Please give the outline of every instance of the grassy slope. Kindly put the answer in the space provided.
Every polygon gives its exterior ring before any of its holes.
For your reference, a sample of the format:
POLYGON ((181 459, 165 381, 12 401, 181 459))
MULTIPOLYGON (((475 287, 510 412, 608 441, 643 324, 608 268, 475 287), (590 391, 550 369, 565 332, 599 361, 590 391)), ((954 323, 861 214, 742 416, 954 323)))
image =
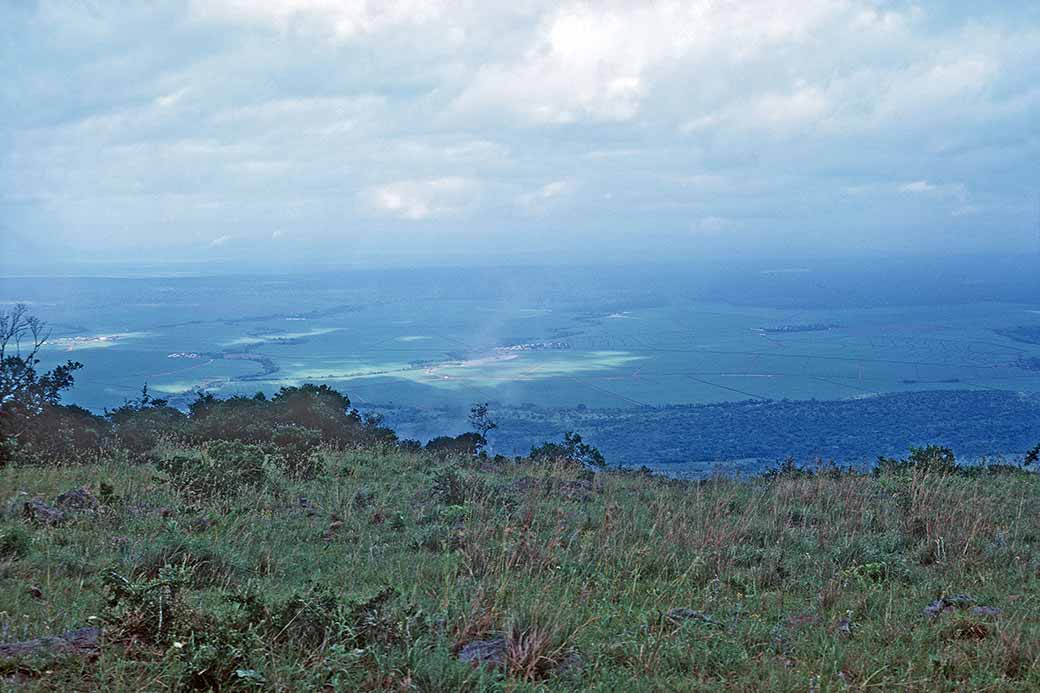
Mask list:
MULTIPOLYGON (((0 638, 10 641, 97 623, 104 610, 100 576, 110 567, 127 576, 167 561, 192 563, 186 555, 211 557, 185 595, 185 608, 202 614, 227 609, 225 594, 251 589, 275 601, 306 590, 308 584, 327 585, 344 598, 368 599, 388 584, 399 592, 387 606, 388 618, 408 623, 406 637, 369 642, 364 648, 335 646, 343 631, 329 630, 325 644, 294 644, 289 625, 242 652, 237 666, 259 671, 268 687, 417 690, 684 690, 722 687, 740 690, 948 689, 1028 690, 1040 688, 1040 551, 1040 478, 1024 475, 987 478, 802 478, 686 484, 605 473, 586 483, 575 470, 437 460, 422 455, 328 451, 326 475, 298 484, 281 479, 259 492, 248 491, 226 504, 190 509, 151 467, 109 463, 92 466, 0 469, 0 497, 6 504, 0 531, 32 533, 28 555, 0 559, 0 638), (98 514, 53 529, 26 525, 18 517, 24 493, 50 498, 70 487, 111 483, 117 497, 98 514), (529 637, 514 637, 516 660, 509 674, 471 669, 451 656, 458 643, 507 630, 512 624, 529 637), (955 610, 932 619, 921 610, 943 593, 967 593, 1004 611, 997 617, 955 610), (577 651, 584 666, 524 682, 523 656, 538 652, 559 658, 577 651), (709 613, 715 624, 695 619, 674 625, 660 613, 681 606, 709 613), (200 515, 215 518, 217 526, 191 534, 188 524, 200 515), (308 517, 296 496, 304 495, 323 510, 308 517), (323 540, 334 514, 344 523, 323 540), (170 516, 135 506, 172 508, 170 516), (29 585, 39 586, 44 598, 30 596, 29 585)), ((173 640, 150 645, 110 636, 98 660, 44 662, 22 668, 20 686, 46 688, 163 689, 184 681, 190 667, 173 640)))

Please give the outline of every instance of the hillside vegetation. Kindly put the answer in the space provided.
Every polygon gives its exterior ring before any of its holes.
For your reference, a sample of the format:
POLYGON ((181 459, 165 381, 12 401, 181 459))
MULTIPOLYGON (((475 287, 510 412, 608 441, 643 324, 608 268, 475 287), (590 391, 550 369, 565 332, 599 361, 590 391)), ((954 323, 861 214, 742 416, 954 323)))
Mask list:
POLYGON ((1036 476, 1009 470, 972 476, 898 464, 878 476, 787 470, 768 479, 683 482, 616 472, 593 473, 567 461, 518 463, 379 447, 360 450, 323 446, 313 453, 320 470, 308 479, 289 477, 262 449, 237 442, 198 446, 160 445, 153 461, 134 464, 116 453, 76 466, 7 466, 0 471, 0 493, 5 503, 0 533, 0 631, 9 643, 95 626, 102 631, 96 647, 64 653, 46 650, 1 659, 5 682, 25 688, 141 690, 196 688, 384 690, 864 690, 1035 690, 1040 684, 1040 495, 1036 476))
POLYGON ((146 394, 103 416, 59 404, 78 363, 38 376, 32 359, 8 356, 0 380, 0 681, 5 688, 49 690, 367 690, 419 691, 562 690, 1037 690, 1040 679, 1040 477, 1017 466, 964 467, 942 446, 913 450, 907 459, 881 459, 871 473, 787 463, 760 477, 681 481, 607 468, 601 453, 572 432, 514 459, 486 455, 487 434, 496 426, 481 404, 469 413, 473 432, 417 444, 352 409, 347 396, 323 386, 284 388, 274 396, 217 400, 201 394, 186 414, 146 394))

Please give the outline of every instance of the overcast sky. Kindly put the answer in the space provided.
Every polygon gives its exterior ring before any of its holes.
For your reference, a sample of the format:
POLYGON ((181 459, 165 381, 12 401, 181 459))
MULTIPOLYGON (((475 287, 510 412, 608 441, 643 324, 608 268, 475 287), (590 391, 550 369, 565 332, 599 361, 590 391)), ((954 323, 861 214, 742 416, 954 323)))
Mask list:
POLYGON ((669 259, 723 255, 818 255, 1035 250, 1040 186, 1040 3, 852 0, 713 0, 616 2, 420 0, 201 0, 194 2, 0 1, 0 263, 13 267, 19 254, 46 261, 86 260, 398 263, 402 262, 669 259))

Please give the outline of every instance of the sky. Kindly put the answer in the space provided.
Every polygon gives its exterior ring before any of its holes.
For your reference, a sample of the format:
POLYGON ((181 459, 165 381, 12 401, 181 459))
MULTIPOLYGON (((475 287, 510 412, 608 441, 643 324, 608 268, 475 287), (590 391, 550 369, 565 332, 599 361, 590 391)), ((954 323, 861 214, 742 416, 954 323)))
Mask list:
POLYGON ((515 263, 659 260, 732 256, 826 256, 1037 252, 1040 172, 1040 3, 1030 2, 834 0, 542 1, 356 0, 0 1, 0 270, 62 262, 179 262, 279 264, 515 263))

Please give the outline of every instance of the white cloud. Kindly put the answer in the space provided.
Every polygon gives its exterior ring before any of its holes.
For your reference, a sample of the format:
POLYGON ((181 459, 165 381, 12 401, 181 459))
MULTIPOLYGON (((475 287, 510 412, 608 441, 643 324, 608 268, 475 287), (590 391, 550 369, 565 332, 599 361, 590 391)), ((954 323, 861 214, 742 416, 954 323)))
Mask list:
POLYGON ((188 90, 184 88, 163 95, 155 99, 155 105, 161 108, 169 108, 176 105, 184 97, 188 90))
POLYGON ((903 193, 929 196, 937 198, 954 198, 964 201, 968 196, 967 191, 964 185, 959 183, 941 184, 934 184, 926 180, 918 180, 903 184, 899 187, 899 191, 903 193))
POLYGON ((378 214, 414 221, 460 216, 472 211, 478 201, 480 185, 475 181, 460 176, 420 180, 403 180, 370 187, 362 193, 363 200, 371 210, 378 214))
POLYGON ((222 235, 210 241, 209 246, 211 248, 216 248, 224 245, 233 240, 233 236, 229 235, 222 235))
POLYGON ((906 193, 929 193, 934 191, 937 187, 924 180, 915 181, 907 183, 900 186, 900 191, 906 193))
POLYGON ((721 2, 701 0, 695 2, 567 4, 544 16, 528 48, 513 60, 483 66, 455 104, 462 111, 508 111, 534 124, 560 124, 581 121, 626 122, 638 117, 651 92, 667 80, 686 90, 698 90, 700 80, 707 84, 717 80, 719 69, 734 76, 766 50, 803 42, 812 32, 840 13, 846 3, 827 0, 803 0, 794 12, 788 3, 772 0, 721 2))
POLYGON ((104 246, 133 257, 136 248, 174 248, 203 255, 209 244, 237 254, 281 254, 291 245, 316 256, 337 247, 337 228, 357 227, 359 244, 392 254, 395 241, 373 217, 412 222, 467 217, 452 237, 462 248, 488 229, 528 230, 497 235, 502 245, 551 227, 517 217, 567 211, 568 223, 552 242, 586 248, 588 239, 633 237, 638 229, 650 240, 681 228, 734 240, 772 237, 780 250, 826 243, 884 248, 898 228, 914 227, 921 245, 950 241, 939 229, 953 215, 966 217, 1010 248, 1034 215, 1015 204, 1040 152, 1036 129, 1040 94, 1040 19, 1014 5, 947 5, 909 0, 522 0, 516 3, 428 0, 158 0, 133 7, 47 1, 15 10, 0 1, 0 24, 11 27, 8 53, 18 68, 0 88, 5 150, 0 159, 0 216, 25 237, 53 238, 53 248, 72 253, 104 246), (308 244, 271 243, 282 232, 305 228, 308 244), (843 231, 811 237, 809 222, 843 231), (155 220, 168 231, 141 232, 155 220))
POLYGON ((364 0, 191 0, 191 17, 198 21, 204 21, 245 24, 268 28, 282 32, 300 31, 317 32, 340 42, 402 25, 420 25, 437 17, 442 11, 441 3, 436 0, 382 0, 375 2, 364 0))
POLYGON ((532 191, 518 195, 515 200, 517 205, 529 213, 537 215, 545 214, 563 198, 570 196, 575 192, 578 186, 577 182, 571 179, 564 179, 550 182, 532 191))

